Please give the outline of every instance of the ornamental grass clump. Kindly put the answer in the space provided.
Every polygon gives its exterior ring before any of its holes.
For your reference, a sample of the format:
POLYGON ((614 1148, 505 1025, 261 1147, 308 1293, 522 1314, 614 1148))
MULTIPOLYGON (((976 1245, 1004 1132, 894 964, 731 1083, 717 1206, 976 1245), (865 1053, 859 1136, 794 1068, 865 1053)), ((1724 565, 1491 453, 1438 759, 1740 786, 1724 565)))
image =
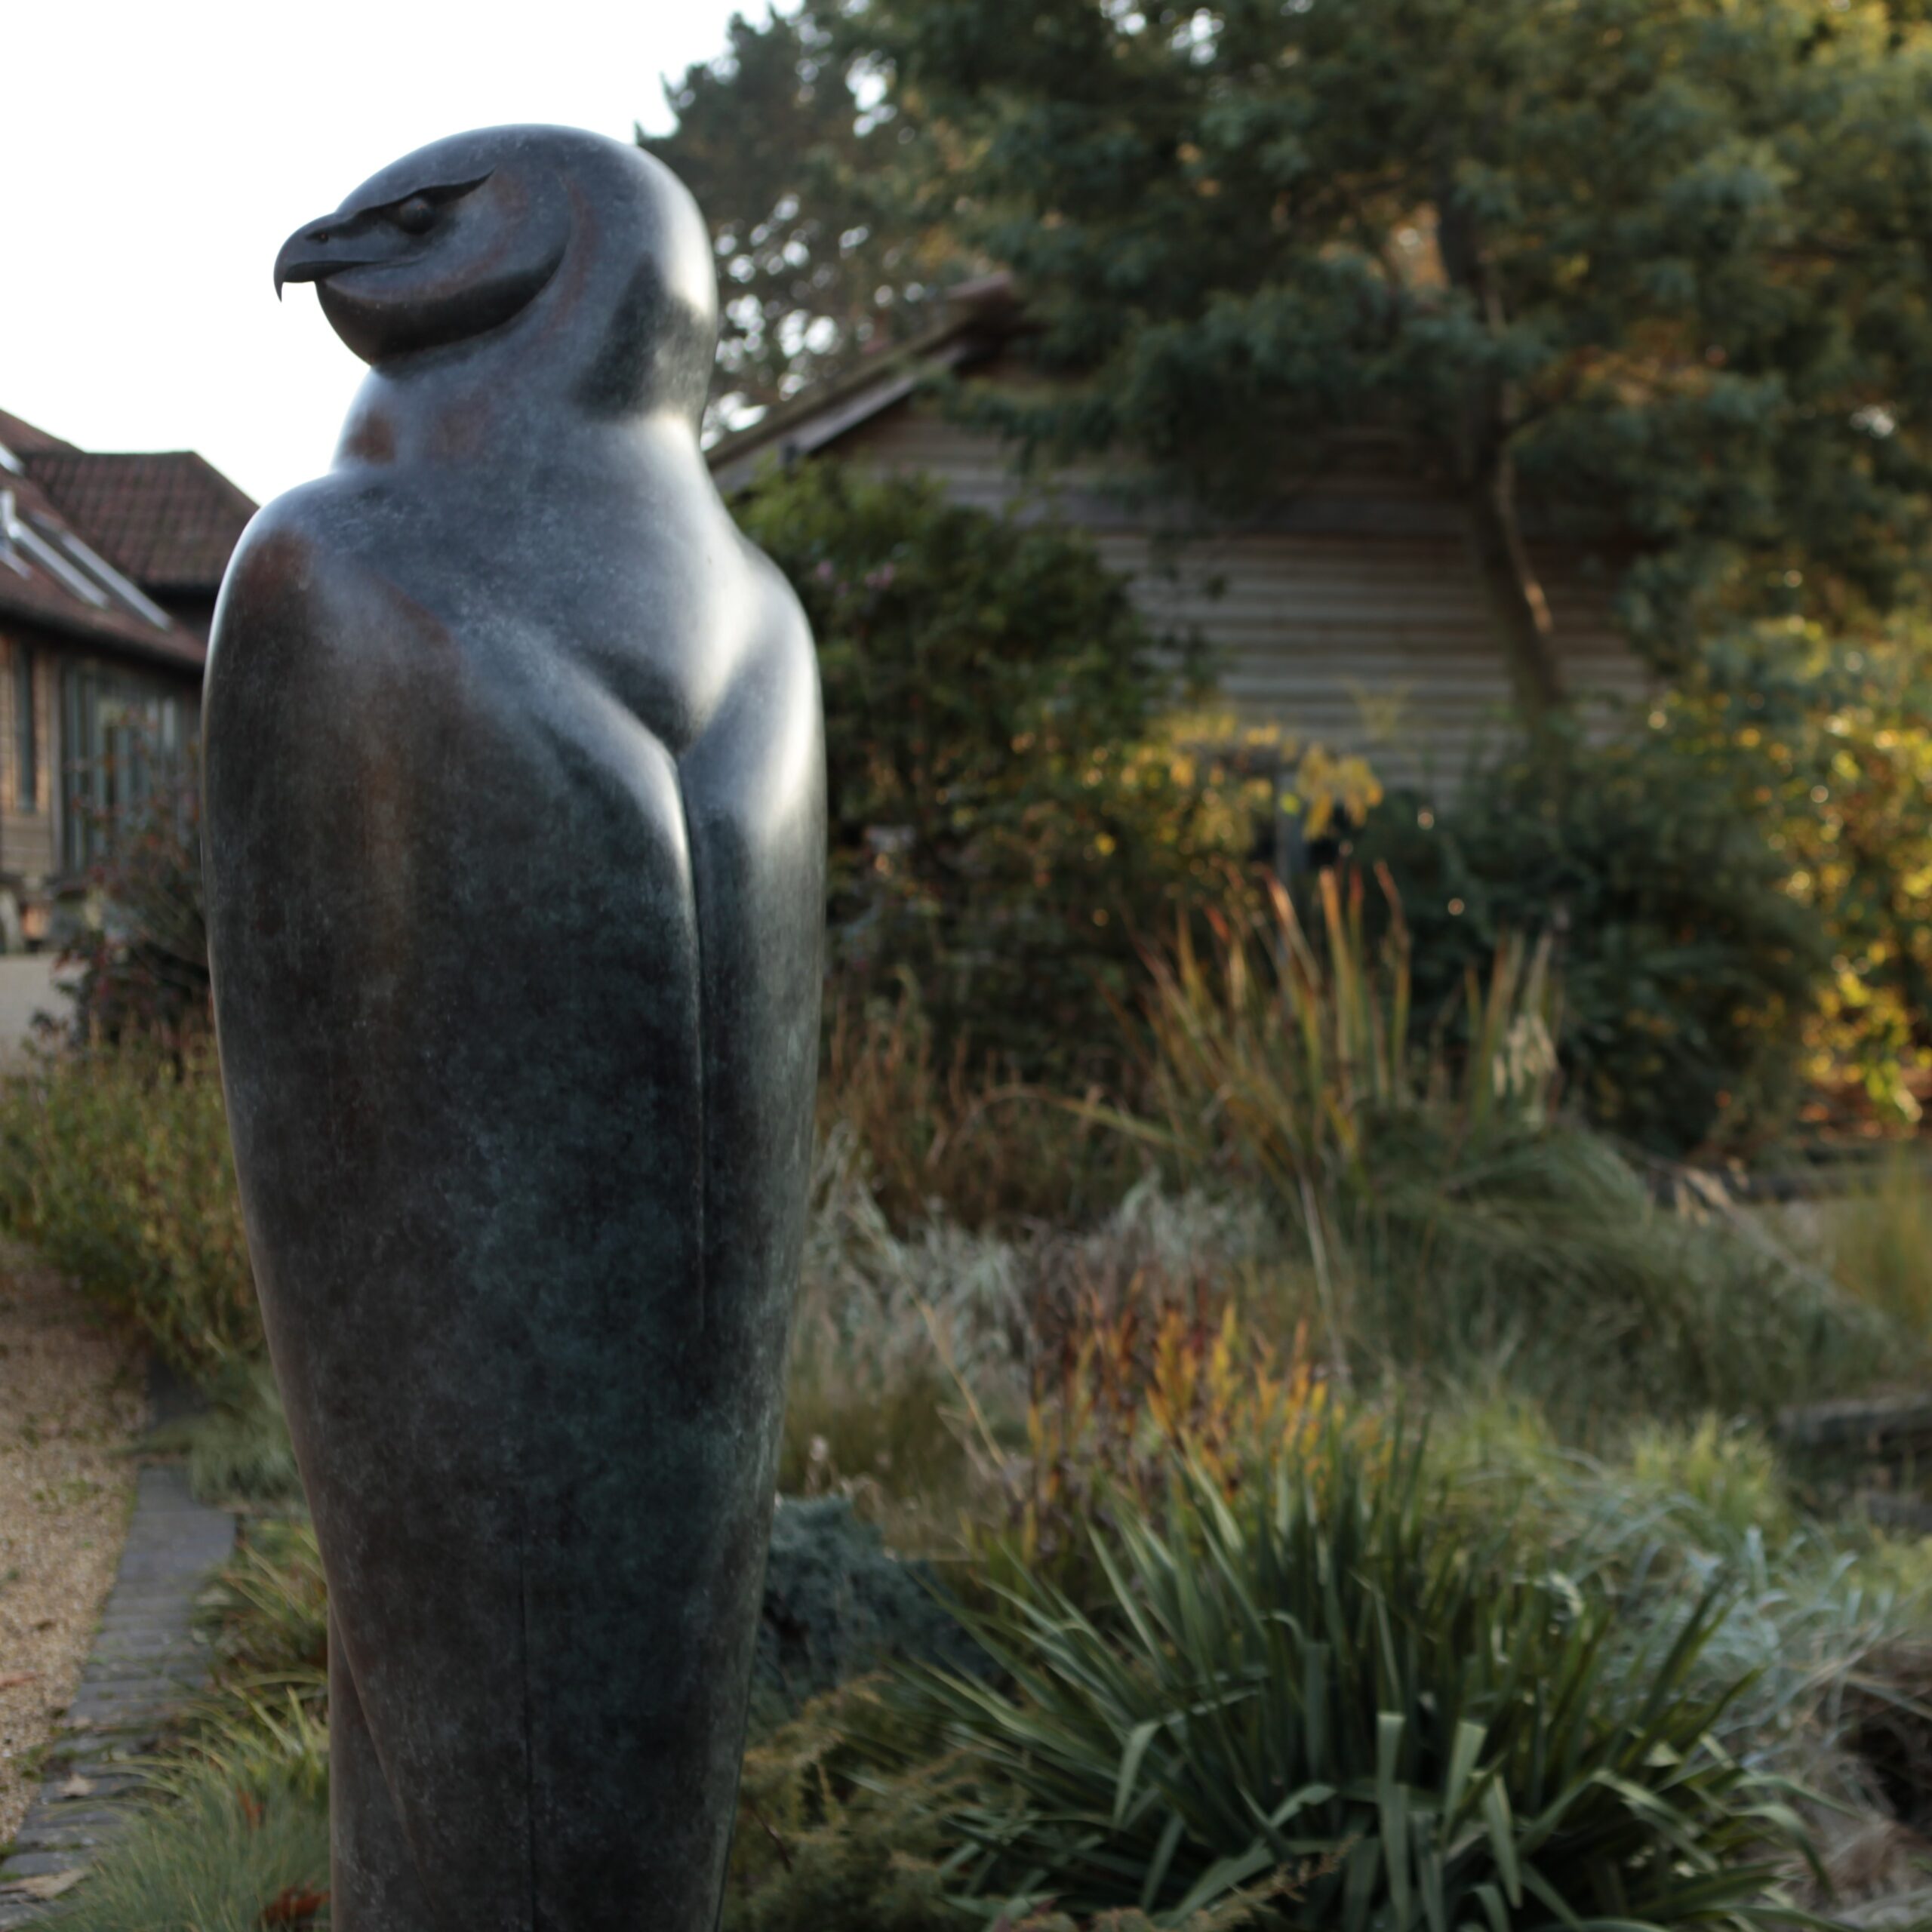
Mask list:
POLYGON ((1050 1899, 1071 1914, 1136 1909, 1168 1926, 1287 1875, 1293 1885, 1263 1922, 1355 1932, 1597 1924, 1758 1926, 1781 1916, 1775 1881, 1807 1847, 1785 1789, 1745 1769, 1713 1737, 1740 1683, 1700 1689, 1696 1666, 1722 1609, 1712 1594, 1666 1639, 1632 1656, 1617 1651, 1612 1601, 1583 1583, 1524 1568, 1504 1535, 1475 1540, 1435 1506, 1415 1448, 1333 1428, 1231 1497, 1197 1467, 1179 1475, 1162 1531, 1125 1511, 1094 1531, 1107 1598, 1091 1612, 1021 1565, 1010 1565, 986 1610, 964 1614, 1001 1674, 995 1683, 928 1668, 908 1672, 892 1698, 892 1737, 955 1767, 957 1780, 940 1793, 952 1889, 1025 1913, 1050 1899))
POLYGON ((1041 1091, 1010 1081, 991 1057, 977 1058, 962 1035, 943 1057, 935 1046, 932 1023, 909 977, 890 1002, 838 992, 828 1007, 821 1065, 819 1123, 822 1144, 842 1130, 853 1139, 874 1198, 893 1229, 904 1234, 940 1216, 967 1231, 1010 1230, 1035 1223, 1079 1223, 1117 1204, 1140 1175, 1140 1152, 1097 1123, 1052 1103, 1041 1091))
POLYGON ((1247 916, 1220 915, 1204 946, 1183 928, 1169 949, 1149 952, 1140 1112, 1107 1117, 1160 1152, 1183 1183, 1263 1198, 1312 1281, 1316 1335, 1338 1368, 1424 1372, 1460 1383, 1503 1364, 1510 1383, 1578 1420, 1601 1423, 1635 1407, 1676 1415, 1768 1411, 1801 1395, 1867 1380, 1897 1359, 1900 1337, 1884 1312, 1860 1305, 1707 1197, 1671 1204, 1617 1144, 1562 1109, 1557 1000, 1547 946, 1506 939, 1484 980, 1469 974, 1455 1042, 1443 1017, 1426 1050, 1415 1048, 1408 937, 1391 880, 1380 875, 1388 908, 1380 939, 1371 937, 1364 879, 1319 875, 1319 923, 1312 931, 1278 885, 1247 916))
POLYGON ((54 1907, 49 1923, 67 1932, 255 1932, 263 1927, 325 1927, 330 1879, 327 1731, 312 1714, 294 1703, 238 1702, 219 1730, 202 1736, 194 1751, 149 1765, 149 1795, 91 1864, 86 1877, 54 1907))

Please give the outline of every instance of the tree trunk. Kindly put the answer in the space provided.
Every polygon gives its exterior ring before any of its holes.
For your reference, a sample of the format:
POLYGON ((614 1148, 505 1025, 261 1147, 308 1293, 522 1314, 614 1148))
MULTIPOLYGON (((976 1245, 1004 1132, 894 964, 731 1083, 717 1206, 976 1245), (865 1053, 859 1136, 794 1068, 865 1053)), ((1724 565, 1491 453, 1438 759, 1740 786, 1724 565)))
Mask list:
POLYGON ((1494 630, 1505 658, 1519 705, 1527 722, 1535 727, 1564 703, 1564 697, 1548 602, 1527 555, 1518 517, 1513 465, 1506 446, 1497 451, 1471 481, 1469 512, 1475 558, 1494 630))
MULTIPOLYGON (((1478 371, 1469 381, 1460 438, 1460 467, 1475 561, 1493 628, 1524 716, 1534 728, 1565 702, 1550 611, 1521 535, 1510 441, 1515 426, 1517 402, 1512 386, 1486 371, 1478 371)), ((1454 187, 1446 185, 1438 199, 1438 245, 1447 279, 1470 297, 1492 334, 1500 333, 1506 318, 1492 266, 1467 204, 1454 187)))

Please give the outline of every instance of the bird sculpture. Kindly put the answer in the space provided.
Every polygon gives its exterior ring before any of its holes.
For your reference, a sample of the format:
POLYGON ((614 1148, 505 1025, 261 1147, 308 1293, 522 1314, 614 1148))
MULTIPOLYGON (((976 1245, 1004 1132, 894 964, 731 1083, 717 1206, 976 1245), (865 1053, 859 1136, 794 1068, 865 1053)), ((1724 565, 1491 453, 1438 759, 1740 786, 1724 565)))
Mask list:
POLYGON ((266 1327, 328 1580, 333 1924, 340 1932, 713 1932, 733 1820, 775 1478, 788 1331, 804 1236, 818 1035, 825 841, 823 722, 810 631, 786 581, 737 532, 712 485, 698 441, 716 330, 711 243, 695 204, 668 169, 632 147, 575 130, 513 126, 452 137, 395 162, 282 247, 275 284, 310 281, 335 332, 369 366, 329 474, 270 503, 241 541, 218 604, 206 682, 205 833, 217 1022, 237 1170, 266 1327))

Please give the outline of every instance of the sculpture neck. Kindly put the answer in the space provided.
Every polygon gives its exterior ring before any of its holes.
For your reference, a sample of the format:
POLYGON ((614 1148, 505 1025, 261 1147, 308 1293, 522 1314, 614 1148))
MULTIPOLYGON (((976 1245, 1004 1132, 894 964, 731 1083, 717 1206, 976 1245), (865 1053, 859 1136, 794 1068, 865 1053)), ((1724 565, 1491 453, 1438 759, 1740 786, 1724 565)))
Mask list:
POLYGON ((485 469, 494 473, 531 470, 608 476, 614 463, 660 462, 667 456, 683 455, 703 467, 697 430, 681 411, 666 408, 614 417, 586 408, 567 387, 496 382, 480 371, 470 380, 402 384, 372 370, 352 406, 334 460, 334 467, 485 469))

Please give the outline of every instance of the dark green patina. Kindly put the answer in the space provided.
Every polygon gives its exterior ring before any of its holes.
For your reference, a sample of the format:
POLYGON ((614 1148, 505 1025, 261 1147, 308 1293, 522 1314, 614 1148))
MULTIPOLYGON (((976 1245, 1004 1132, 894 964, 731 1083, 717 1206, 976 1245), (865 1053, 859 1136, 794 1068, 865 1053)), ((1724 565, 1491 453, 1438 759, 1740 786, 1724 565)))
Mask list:
POLYGON ((772 1500, 786 1342, 805 1212, 820 998, 824 830, 822 726, 811 638, 789 587, 730 523, 699 451, 716 305, 708 237, 691 198, 662 166, 615 142, 562 128, 505 128, 456 137, 395 163, 283 249, 276 281, 310 280, 343 340, 371 365, 331 472, 265 508, 238 549, 218 608, 205 701, 207 866, 218 1026, 238 1166, 266 1325, 331 1584, 334 1922, 339 1932, 710 1932, 731 1831, 772 1500))

